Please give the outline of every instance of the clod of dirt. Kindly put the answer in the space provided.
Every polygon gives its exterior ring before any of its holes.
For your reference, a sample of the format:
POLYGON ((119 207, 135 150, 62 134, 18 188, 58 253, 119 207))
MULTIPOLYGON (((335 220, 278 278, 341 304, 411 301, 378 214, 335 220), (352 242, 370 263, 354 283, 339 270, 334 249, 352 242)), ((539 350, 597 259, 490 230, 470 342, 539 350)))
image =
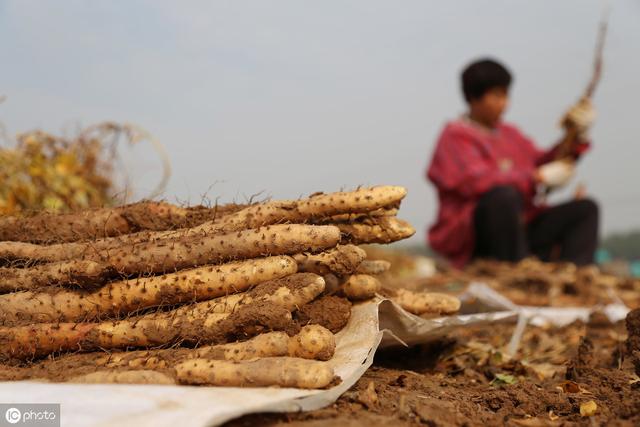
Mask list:
POLYGON ((585 336, 581 340, 575 357, 568 364, 565 377, 568 380, 576 381, 587 371, 594 366, 594 357, 593 353, 594 347, 593 343, 589 337, 585 336))
POLYGON ((351 312, 351 303, 345 298, 333 296, 325 296, 301 307, 295 314, 294 318, 300 325, 313 324, 317 324, 326 328, 335 333, 341 330, 348 322, 351 312))
POLYGON ((634 366, 636 375, 640 375, 640 309, 635 309, 628 313, 625 321, 625 325, 628 333, 628 338, 626 343, 627 347, 627 350, 631 356, 631 359, 634 366))
POLYGON ((217 326, 216 336, 208 337, 208 342, 215 343, 232 342, 249 338, 261 333, 278 330, 284 330, 290 327, 292 322, 290 312, 282 307, 274 303, 266 301, 260 301, 246 305, 223 320, 217 326))
POLYGON ((605 313, 601 311, 595 311, 589 315, 588 326, 592 328, 608 328, 612 327, 612 323, 605 313))

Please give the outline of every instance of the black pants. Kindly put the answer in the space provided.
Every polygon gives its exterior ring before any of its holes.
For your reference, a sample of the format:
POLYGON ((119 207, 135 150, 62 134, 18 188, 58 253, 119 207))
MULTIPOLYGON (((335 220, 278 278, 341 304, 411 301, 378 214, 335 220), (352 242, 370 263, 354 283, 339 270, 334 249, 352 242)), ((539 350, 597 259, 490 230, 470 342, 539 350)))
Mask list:
POLYGON ((530 255, 534 255, 544 261, 568 261, 581 265, 593 263, 593 257, 597 246, 599 215, 597 203, 589 199, 575 200, 552 207, 542 213, 526 226, 523 217, 524 205, 522 195, 512 186, 497 186, 481 196, 474 215, 476 242, 474 257, 489 258, 506 261, 518 261, 530 255))

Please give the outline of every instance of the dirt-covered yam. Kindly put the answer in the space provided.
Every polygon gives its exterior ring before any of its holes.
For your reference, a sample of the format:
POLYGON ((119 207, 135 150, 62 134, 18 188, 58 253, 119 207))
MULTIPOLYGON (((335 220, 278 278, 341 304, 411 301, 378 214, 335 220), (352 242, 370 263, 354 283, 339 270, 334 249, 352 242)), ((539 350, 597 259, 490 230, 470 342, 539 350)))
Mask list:
POLYGON ((307 223, 315 220, 348 213, 363 213, 373 211, 382 208, 395 208, 406 195, 406 188, 395 186, 379 186, 370 188, 363 188, 352 191, 328 193, 316 193, 307 198, 294 201, 275 201, 257 204, 223 218, 219 221, 207 223, 190 230, 195 233, 206 232, 217 229, 233 231, 285 222, 298 223, 307 223))
POLYGON ((312 301, 324 291, 325 287, 324 279, 312 273, 297 273, 286 277, 261 283, 252 289, 246 292, 219 298, 179 308, 176 313, 195 317, 199 317, 215 313, 232 313, 246 305, 261 301, 267 301, 292 311, 312 301))
POLYGON ((314 389, 327 387, 334 379, 333 369, 325 362, 287 357, 277 357, 275 358, 264 358, 251 361, 236 362, 202 359, 195 359, 178 364, 175 369, 177 379, 180 383, 234 387, 257 387, 272 386, 314 389))
POLYGON ((307 325, 301 328, 298 334, 291 338, 289 345, 289 355, 294 357, 327 361, 332 358, 334 354, 336 345, 335 337, 331 331, 319 325, 307 325))
POLYGON ((412 236, 416 230, 406 221, 393 217, 379 217, 365 220, 361 222, 335 223, 335 224, 345 236, 342 241, 357 244, 368 244, 375 243, 386 244, 405 239, 412 236))
POLYGON ((102 285, 111 278, 117 275, 116 270, 106 263, 88 260, 80 260, 76 261, 64 261, 38 265, 27 268, 7 267, 0 267, 0 293, 13 292, 23 290, 32 290, 54 285, 63 284, 67 286, 94 289, 102 285))
POLYGON ((201 267, 164 275, 111 282, 95 291, 69 290, 60 288, 44 289, 37 291, 17 292, 0 295, 0 324, 7 326, 28 323, 88 321, 121 317, 145 308, 206 300, 243 291, 259 283, 287 276, 296 272, 297 268, 295 261, 286 255, 248 260, 213 266, 201 267))
POLYGON ((77 376, 69 378, 66 382, 92 384, 102 383, 123 384, 149 384, 172 385, 176 383, 172 377, 163 373, 151 370, 137 370, 121 371, 105 370, 77 376))
POLYGON ((345 298, 332 295, 325 295, 301 307, 294 315, 295 320, 301 325, 319 325, 329 330, 334 333, 336 333, 343 329, 347 324, 351 314, 351 302, 345 298))
POLYGON ((185 343, 220 344, 248 338, 264 332, 289 329, 293 323, 290 311, 269 301, 260 301, 244 306, 233 313, 208 313, 196 310, 186 310, 182 308, 166 312, 157 312, 117 321, 89 323, 46 323, 12 327, 0 327, 0 362, 13 359, 18 360, 26 360, 36 358, 57 352, 74 350, 85 351, 163 346, 185 343))
POLYGON ((398 289, 395 296, 392 296, 392 300, 399 304, 404 309, 416 315, 429 314, 453 314, 460 310, 460 300, 454 296, 440 293, 422 292, 418 292, 402 289, 398 289))
POLYGON ((298 264, 299 270, 323 275, 331 273, 341 275, 346 275, 354 273, 366 257, 366 252, 362 249, 354 245, 340 245, 335 248, 316 254, 303 253, 294 255, 294 258, 298 264))
POLYGON ((382 286, 378 279, 372 276, 363 274, 356 274, 348 277, 342 285, 342 290, 345 296, 351 300, 363 300, 373 298, 381 290, 382 286))
POLYGON ((378 275, 386 272, 390 269, 391 265, 390 261, 382 260, 365 260, 357 267, 357 273, 361 274, 378 275))
POLYGON ((101 253, 99 260, 108 262, 119 271, 129 274, 143 273, 147 272, 162 273, 196 266, 223 262, 228 260, 254 258, 269 255, 285 255, 309 251, 314 252, 333 247, 339 242, 339 230, 335 227, 292 224, 282 224, 241 231, 234 233, 215 235, 193 236, 158 242, 150 242, 101 253))
POLYGON ((0 241, 45 242, 65 242, 104 237, 130 233, 142 230, 162 230, 181 225, 186 217, 186 210, 176 206, 160 202, 141 202, 119 207, 87 210, 79 212, 62 214, 48 213, 43 213, 25 217, 0 217, 0 241))

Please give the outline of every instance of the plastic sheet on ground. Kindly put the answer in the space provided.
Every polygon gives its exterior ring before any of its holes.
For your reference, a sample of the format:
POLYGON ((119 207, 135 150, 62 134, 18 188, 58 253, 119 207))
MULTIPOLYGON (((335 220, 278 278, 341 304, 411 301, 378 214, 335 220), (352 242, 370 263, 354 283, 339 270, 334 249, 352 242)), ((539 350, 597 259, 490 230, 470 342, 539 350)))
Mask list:
POLYGON ((407 312, 389 300, 379 299, 374 301, 355 305, 348 325, 336 335, 337 343, 336 353, 330 362, 336 373, 341 379, 341 383, 327 390, 306 390, 286 388, 237 388, 143 385, 80 384, 23 382, 0 382, 0 403, 61 403, 62 426, 186 426, 207 426, 216 425, 245 414, 261 412, 291 412, 317 409, 331 404, 357 381, 372 363, 374 354, 379 345, 383 346, 424 343, 446 334, 455 328, 484 323, 514 319, 516 315, 512 312, 473 314, 426 320, 407 312))
POLYGON ((460 296, 462 303, 462 311, 476 313, 498 311, 511 311, 516 313, 521 317, 526 318, 528 323, 538 326, 549 324, 560 327, 567 325, 577 320, 588 321, 590 314, 597 310, 603 312, 611 322, 617 322, 625 318, 630 309, 620 301, 616 303, 593 307, 549 307, 523 306, 517 305, 504 296, 483 283, 476 282, 470 284, 464 294, 460 296))

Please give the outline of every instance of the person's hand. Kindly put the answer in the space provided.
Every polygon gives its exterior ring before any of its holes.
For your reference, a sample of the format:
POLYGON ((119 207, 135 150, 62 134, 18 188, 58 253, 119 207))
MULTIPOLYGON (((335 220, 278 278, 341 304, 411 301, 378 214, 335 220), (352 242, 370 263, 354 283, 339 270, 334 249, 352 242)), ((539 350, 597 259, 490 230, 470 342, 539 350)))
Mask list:
POLYGON ((547 187, 550 188, 557 188, 564 185, 573 177, 575 170, 575 165, 571 162, 561 160, 557 160, 545 164, 539 167, 536 172, 536 179, 547 187))
POLYGON ((579 135, 585 135, 592 125, 595 120, 596 112, 589 98, 583 98, 570 108, 564 116, 562 123, 564 127, 574 127, 577 131, 579 135))

